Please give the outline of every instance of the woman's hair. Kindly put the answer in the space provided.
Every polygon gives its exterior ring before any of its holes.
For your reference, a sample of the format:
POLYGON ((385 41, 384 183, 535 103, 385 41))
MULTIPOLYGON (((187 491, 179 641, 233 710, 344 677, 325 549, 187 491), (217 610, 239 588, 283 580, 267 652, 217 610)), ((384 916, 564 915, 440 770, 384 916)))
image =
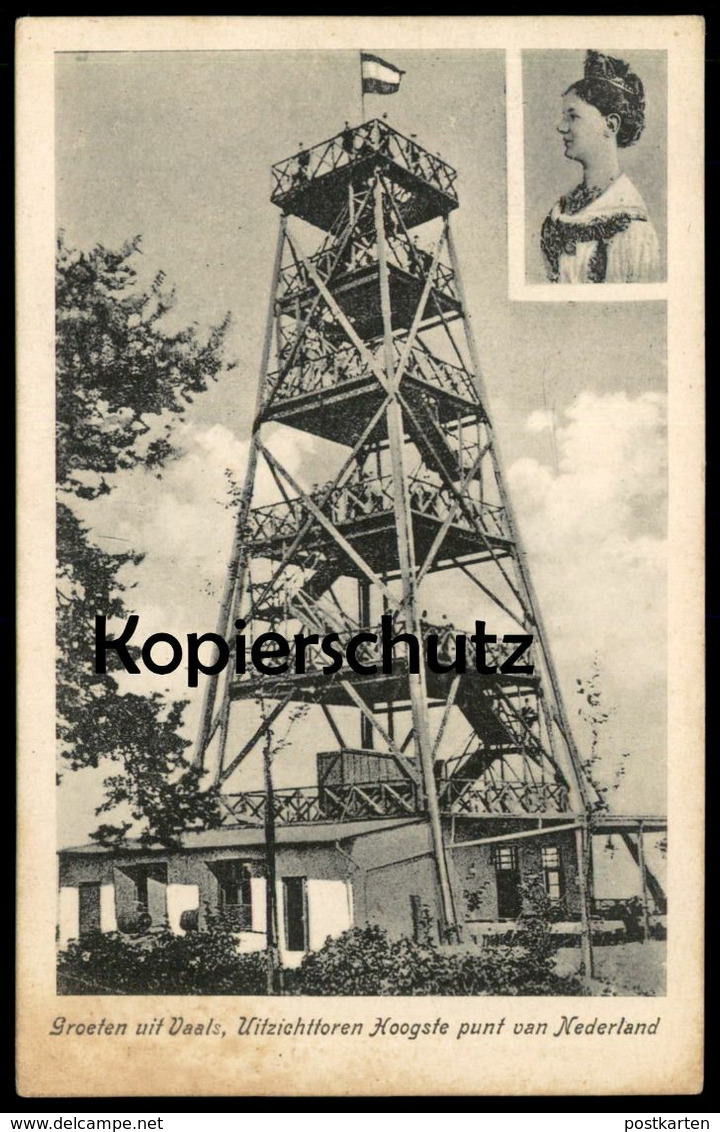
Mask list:
POLYGON ((638 76, 630 70, 629 65, 622 60, 588 50, 584 66, 584 78, 571 85, 564 94, 575 93, 584 101, 597 108, 603 116, 617 115, 620 122, 617 137, 617 144, 621 149, 636 143, 645 127, 645 101, 643 84, 638 76))

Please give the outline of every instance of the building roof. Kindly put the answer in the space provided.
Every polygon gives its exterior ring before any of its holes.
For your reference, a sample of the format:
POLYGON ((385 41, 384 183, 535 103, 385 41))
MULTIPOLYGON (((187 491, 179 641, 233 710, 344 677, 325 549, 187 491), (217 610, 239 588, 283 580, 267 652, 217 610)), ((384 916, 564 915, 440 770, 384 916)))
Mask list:
MULTIPOLYGON (((305 844, 324 844, 347 841, 403 826, 426 824, 424 817, 403 818, 277 826, 274 839, 279 846, 305 844)), ((188 832, 180 836, 178 848, 186 851, 265 846, 266 836, 264 826, 238 826, 188 832)), ((592 820, 592 832, 596 834, 623 831, 635 832, 641 823, 645 832, 664 832, 667 827, 666 818, 657 816, 603 815, 592 820)), ((133 853, 165 853, 177 851, 159 843, 148 845, 135 839, 116 847, 103 846, 94 842, 61 849, 60 855, 94 856, 133 853)), ((578 817, 573 814, 561 814, 555 827, 546 827, 541 832, 551 832, 578 817)), ((481 815, 498 819, 530 815, 481 815)), ((462 839, 455 844, 462 846, 462 839)))
POLYGON ((667 828, 667 817, 663 815, 615 815, 611 813, 603 813, 593 816, 591 830, 596 833, 629 832, 637 832, 640 825, 645 833, 657 832, 665 832, 667 828))
MULTIPOLYGON (((398 819, 327 823, 277 827, 275 838, 277 845, 329 843, 346 841, 385 830, 413 824, 423 824, 424 818, 402 818, 398 819)), ((236 827, 187 832, 179 837, 179 849, 188 850, 264 846, 266 839, 264 826, 236 827)), ((147 853, 176 851, 158 843, 149 846, 135 839, 117 847, 108 847, 93 843, 61 849, 59 855, 106 855, 131 852, 147 853)))

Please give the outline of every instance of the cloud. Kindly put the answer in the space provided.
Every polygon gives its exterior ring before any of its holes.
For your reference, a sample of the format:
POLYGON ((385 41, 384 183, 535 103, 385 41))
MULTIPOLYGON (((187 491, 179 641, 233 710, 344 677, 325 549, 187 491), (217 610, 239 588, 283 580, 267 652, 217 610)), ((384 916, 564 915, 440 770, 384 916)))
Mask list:
MULTIPOLYGON (((231 499, 231 482, 242 487, 250 444, 239 440, 222 424, 206 427, 184 424, 172 438, 183 454, 158 474, 142 465, 114 477, 109 495, 77 504, 78 513, 91 529, 93 540, 108 551, 132 550, 145 555, 139 566, 128 566, 120 577, 131 586, 126 595, 126 606, 140 617, 135 639, 141 642, 152 632, 167 632, 181 640, 190 632, 214 632, 231 550, 236 511, 231 499)), ((312 449, 312 438, 281 426, 269 431, 268 444, 295 478, 305 484, 301 469, 312 449)), ((122 678, 122 689, 143 692, 169 690, 176 696, 187 695, 186 675, 182 668, 162 677, 147 673, 122 678)), ((279 499, 279 491, 265 462, 259 461, 253 504, 260 505, 279 499)), ((194 701, 187 714, 191 719, 198 705, 194 701)))
MULTIPOLYGON (((596 650, 623 682, 637 689, 664 671, 665 579, 666 551, 665 530, 666 473, 665 397, 651 392, 631 399, 624 393, 601 395, 585 392, 565 411, 564 422, 555 429, 558 471, 530 457, 518 460, 510 467, 508 478, 550 635, 567 664, 585 662, 596 650)), ((539 414, 532 413, 527 426, 536 432, 539 414)))
MULTIPOLYGON (((598 395, 584 391, 566 411, 555 428, 557 471, 536 459, 522 457, 509 467, 508 480, 536 591, 571 715, 576 716, 575 677, 589 675, 597 654, 606 705, 617 709, 604 739, 618 750, 630 748, 638 754, 631 773, 636 804, 649 803, 649 758, 660 796, 664 777, 658 771, 664 749, 664 687, 666 675, 666 399, 659 393, 645 393, 634 398, 622 393, 598 395)), ((537 432, 543 414, 533 413, 527 420, 528 430, 537 432)), ((659 796, 653 806, 663 806, 659 796)))
POLYGON ((551 429, 554 423, 554 414, 546 410, 536 410, 530 414, 526 421, 525 428, 528 433, 539 434, 547 431, 551 429))

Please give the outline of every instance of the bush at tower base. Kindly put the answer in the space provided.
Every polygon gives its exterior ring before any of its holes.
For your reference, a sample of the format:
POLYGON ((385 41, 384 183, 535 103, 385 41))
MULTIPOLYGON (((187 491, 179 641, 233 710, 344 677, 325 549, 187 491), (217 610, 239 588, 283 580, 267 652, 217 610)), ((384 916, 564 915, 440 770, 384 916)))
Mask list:
MULTIPOLYGON (((377 925, 349 930, 305 956, 299 968, 283 970, 284 992, 291 995, 549 995, 585 993, 577 978, 555 975, 552 955, 543 945, 539 948, 527 937, 512 945, 499 945, 476 951, 442 948, 431 942, 418 943, 408 938, 392 939, 377 925)), ((186 994, 261 995, 266 993, 266 952, 237 953, 237 935, 216 926, 211 930, 178 936, 165 929, 135 936, 116 933, 99 933, 71 943, 59 955, 57 992, 61 994, 186 994)))

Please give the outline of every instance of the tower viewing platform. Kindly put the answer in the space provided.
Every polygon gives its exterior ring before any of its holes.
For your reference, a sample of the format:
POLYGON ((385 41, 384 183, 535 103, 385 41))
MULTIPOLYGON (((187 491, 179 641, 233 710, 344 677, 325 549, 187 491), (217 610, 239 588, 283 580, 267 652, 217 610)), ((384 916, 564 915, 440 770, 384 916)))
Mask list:
MULTIPOLYGON (((348 342, 335 349, 317 334, 304 350, 298 349, 291 363, 267 375, 268 392, 264 409, 267 419, 281 422, 340 443, 356 439, 382 402, 382 390, 369 363, 348 342), (348 413, 349 403, 353 411, 348 413)), ((412 348, 409 353, 402 380, 402 387, 409 401, 416 406, 428 406, 438 424, 455 421, 455 434, 458 444, 468 445, 468 438, 460 433, 463 422, 467 423, 470 437, 478 421, 484 419, 483 410, 467 372, 458 366, 436 357, 428 350, 412 348)), ((383 350, 382 339, 367 343, 369 354, 380 362, 383 350)), ((387 437, 386 425, 381 418, 372 437, 387 437)), ((402 353, 397 342, 393 345, 397 365, 401 362, 402 353)))
POLYGON ((379 164, 394 189, 396 202, 406 228, 411 228, 439 216, 445 216, 459 205, 455 185, 457 173, 450 165, 421 146, 414 140, 404 136, 378 118, 353 128, 348 127, 337 135, 272 166, 273 189, 270 200, 288 214, 296 216, 326 231, 330 230, 347 200, 348 184, 359 189, 379 164))

